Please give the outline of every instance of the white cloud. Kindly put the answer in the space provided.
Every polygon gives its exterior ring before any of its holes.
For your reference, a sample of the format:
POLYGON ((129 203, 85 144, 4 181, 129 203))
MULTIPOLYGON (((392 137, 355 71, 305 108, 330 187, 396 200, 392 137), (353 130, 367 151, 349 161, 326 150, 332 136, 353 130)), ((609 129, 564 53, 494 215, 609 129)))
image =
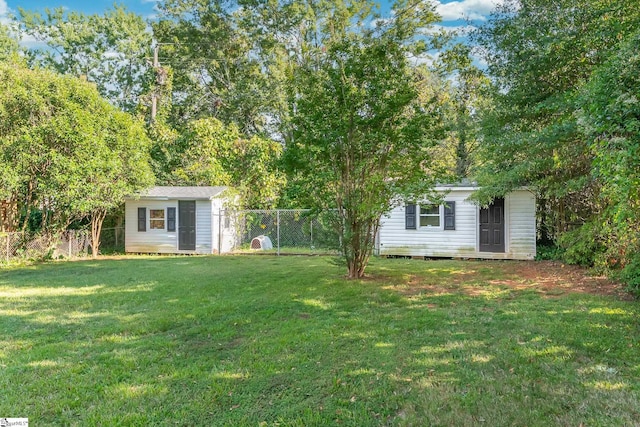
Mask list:
POLYGON ((380 18, 371 20, 370 25, 371 27, 375 28, 380 26, 381 27, 393 22, 395 18, 395 14, 396 14, 394 10, 390 10, 390 16, 388 17, 380 18))
POLYGON ((22 33, 19 39, 20 45, 29 49, 34 49, 43 48, 47 46, 45 42, 42 41, 37 39, 33 36, 22 33))
POLYGON ((8 17, 10 10, 6 2, 6 0, 0 0, 0 23, 5 24, 6 24, 10 21, 9 16, 8 17))
POLYGON ((428 27, 421 30, 422 34, 430 35, 442 33, 448 33, 446 34, 456 33, 461 36, 464 36, 475 30, 477 27, 471 25, 457 26, 432 25, 428 27))
POLYGON ((425 65, 430 66, 434 64, 441 55, 443 53, 440 51, 433 51, 428 53, 419 55, 407 55, 407 58, 412 61, 415 66, 421 65, 425 65))
POLYGON ((46 43, 35 38, 34 36, 21 32, 14 21, 10 17, 10 15, 16 13, 7 4, 6 0, 0 0, 0 24, 7 26, 9 29, 10 34, 19 40, 20 45, 29 49, 32 49, 46 47, 46 43))
POLYGON ((441 16, 443 21, 452 21, 465 19, 481 21, 485 21, 490 13, 498 6, 504 3, 504 0, 464 0, 460 1, 455 1, 447 3, 439 3, 436 7, 436 12, 441 16))
POLYGON ((484 55, 483 56, 480 52, 474 51, 472 51, 471 56, 472 59, 475 66, 479 68, 484 70, 488 67, 488 63, 484 55))

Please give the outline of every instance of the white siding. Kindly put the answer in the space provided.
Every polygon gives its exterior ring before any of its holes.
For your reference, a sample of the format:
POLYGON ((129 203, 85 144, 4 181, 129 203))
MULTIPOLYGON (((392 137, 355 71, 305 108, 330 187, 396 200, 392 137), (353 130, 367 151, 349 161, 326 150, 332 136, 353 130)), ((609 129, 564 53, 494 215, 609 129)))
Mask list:
POLYGON ((207 200, 196 200, 196 248, 195 252, 199 254, 213 254, 212 237, 213 233, 212 228, 212 216, 211 201, 207 200))
POLYGON ((151 230, 149 226, 149 213, 150 209, 166 209, 168 207, 175 207, 177 211, 177 200, 171 200, 161 201, 155 200, 127 200, 125 204, 125 252, 155 253, 173 253, 177 252, 177 228, 175 232, 167 232, 165 223, 165 230, 151 230), (146 232, 138 232, 138 220, 137 216, 139 207, 146 207, 146 232))
POLYGON ((405 230, 405 205, 397 206, 388 215, 382 218, 378 241, 379 255, 397 255, 443 257, 514 259, 532 259, 535 255, 535 198, 529 191, 516 191, 505 197, 505 234, 506 242, 505 253, 480 252, 478 238, 478 207, 466 200, 474 189, 454 189, 445 196, 445 201, 455 201, 455 230, 445 230, 441 227, 419 227, 415 230, 405 230))
POLYGON ((214 253, 227 253, 231 252, 235 245, 235 237, 236 235, 233 229, 233 221, 227 216, 225 202, 226 204, 226 199, 218 199, 212 201, 213 246, 214 250, 214 253))
POLYGON ((140 199, 138 200, 126 200, 125 207, 125 251, 137 253, 188 253, 209 254, 213 253, 212 224, 212 217, 211 200, 196 200, 196 251, 182 251, 178 249, 178 233, 179 219, 178 200, 158 200, 140 199), (149 226, 149 210, 154 209, 165 209, 169 207, 176 207, 176 232, 170 232, 166 231, 166 221, 164 230, 152 230, 149 226), (138 232, 137 212, 139 207, 146 207, 147 230, 143 232, 138 232))
POLYGON ((533 259, 536 254, 536 211, 535 198, 534 194, 528 191, 520 190, 512 193, 507 196, 508 210, 509 215, 507 219, 508 229, 507 241, 508 245, 507 250, 510 259, 533 259))

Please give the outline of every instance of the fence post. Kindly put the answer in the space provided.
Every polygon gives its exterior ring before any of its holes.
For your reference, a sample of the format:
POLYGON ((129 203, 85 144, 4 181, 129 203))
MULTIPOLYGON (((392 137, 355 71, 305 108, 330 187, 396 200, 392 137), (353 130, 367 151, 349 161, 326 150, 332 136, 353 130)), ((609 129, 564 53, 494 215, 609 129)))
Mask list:
POLYGON ((221 255, 222 245, 222 223, 223 219, 222 214, 222 209, 219 209, 218 220, 218 255, 221 255))
POLYGON ((10 252, 9 254, 10 248, 10 238, 12 234, 13 233, 7 233, 6 238, 6 260, 8 264, 10 260, 10 252))
POLYGON ((68 234, 69 238, 68 239, 68 258, 71 259, 72 253, 72 240, 73 236, 72 232, 69 231, 68 234))
POLYGON ((277 256, 281 255, 280 254, 280 209, 276 210, 277 216, 277 256))

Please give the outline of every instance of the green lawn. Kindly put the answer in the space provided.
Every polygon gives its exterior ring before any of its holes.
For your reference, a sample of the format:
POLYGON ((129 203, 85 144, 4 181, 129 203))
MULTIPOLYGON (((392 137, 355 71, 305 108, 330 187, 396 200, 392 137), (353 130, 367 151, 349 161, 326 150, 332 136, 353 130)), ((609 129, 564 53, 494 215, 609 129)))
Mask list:
POLYGON ((32 425, 115 425, 228 426, 414 425, 561 426, 636 425, 640 422, 640 310, 637 302, 569 290, 574 285, 557 278, 553 288, 543 278, 521 277, 517 270, 531 263, 510 262, 374 260, 369 271, 373 278, 351 282, 343 279, 343 269, 324 257, 150 257, 48 264, 0 271, 0 417, 28 417, 32 425))

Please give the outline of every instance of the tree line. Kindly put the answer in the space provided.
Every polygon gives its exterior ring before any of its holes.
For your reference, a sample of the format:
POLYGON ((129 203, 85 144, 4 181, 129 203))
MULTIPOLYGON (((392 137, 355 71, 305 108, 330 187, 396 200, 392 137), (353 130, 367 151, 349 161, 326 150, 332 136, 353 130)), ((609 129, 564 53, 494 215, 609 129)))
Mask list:
MULTIPOLYGON (((639 285, 638 206, 638 14, 631 0, 583 0, 576 1, 509 0, 468 38, 434 30, 439 19, 431 2, 396 1, 384 17, 372 1, 257 1, 165 0, 158 3, 159 16, 149 23, 118 5, 98 16, 55 9, 43 13, 20 10, 11 29, 3 29, 0 36, 2 71, 17 75, 11 86, 30 90, 22 69, 49 81, 50 92, 42 91, 42 105, 67 96, 77 101, 70 110, 93 111, 87 105, 103 105, 124 129, 137 129, 128 134, 140 162, 121 165, 124 194, 149 185, 230 185, 238 190, 245 208, 304 207, 337 209, 333 227, 340 233, 350 278, 363 276, 380 218, 400 195, 408 200, 429 195, 435 183, 474 178, 482 187, 475 197, 483 205, 517 187, 529 186, 539 197, 539 239, 564 260, 621 272, 627 281, 639 285), (41 48, 24 48, 15 41, 18 33, 41 41, 41 48), (63 93, 72 87, 92 93, 92 102, 63 93), (478 57, 488 65, 478 66, 478 57)), ((115 182, 107 158, 129 158, 125 143, 117 144, 106 123, 94 122, 92 130, 80 133, 82 118, 71 117, 54 130, 45 114, 39 122, 27 107, 19 115, 2 117, 2 161, 4 197, 20 209, 15 222, 28 227, 29 209, 41 211, 43 227, 62 227, 93 212, 58 195, 60 179, 99 191, 88 179, 115 182), (51 166, 51 159, 38 159, 58 150, 63 154, 51 157, 83 168, 51 166), (29 129, 35 136, 25 136, 24 130, 35 122, 47 130, 29 129), (89 150, 89 141, 101 141, 105 150, 89 150), (33 172, 44 166, 50 167, 49 176, 33 172), (90 154, 94 168, 81 156, 90 154)), ((9 114, 13 95, 6 85, 1 94, 0 114, 9 114)), ((98 212, 114 208, 123 193, 113 192, 113 202, 98 212)), ((75 195, 89 204, 91 198, 76 189, 75 195)))
POLYGON ((491 108, 484 112, 482 154, 483 163, 478 170, 479 179, 485 186, 478 199, 485 199, 520 185, 531 185, 538 194, 539 237, 544 242, 554 244, 565 261, 594 267, 623 279, 633 289, 640 290, 640 204, 640 108, 640 61, 640 11, 633 0, 562 0, 551 2, 540 0, 510 0, 475 34, 473 40, 484 52, 495 87, 491 108))

